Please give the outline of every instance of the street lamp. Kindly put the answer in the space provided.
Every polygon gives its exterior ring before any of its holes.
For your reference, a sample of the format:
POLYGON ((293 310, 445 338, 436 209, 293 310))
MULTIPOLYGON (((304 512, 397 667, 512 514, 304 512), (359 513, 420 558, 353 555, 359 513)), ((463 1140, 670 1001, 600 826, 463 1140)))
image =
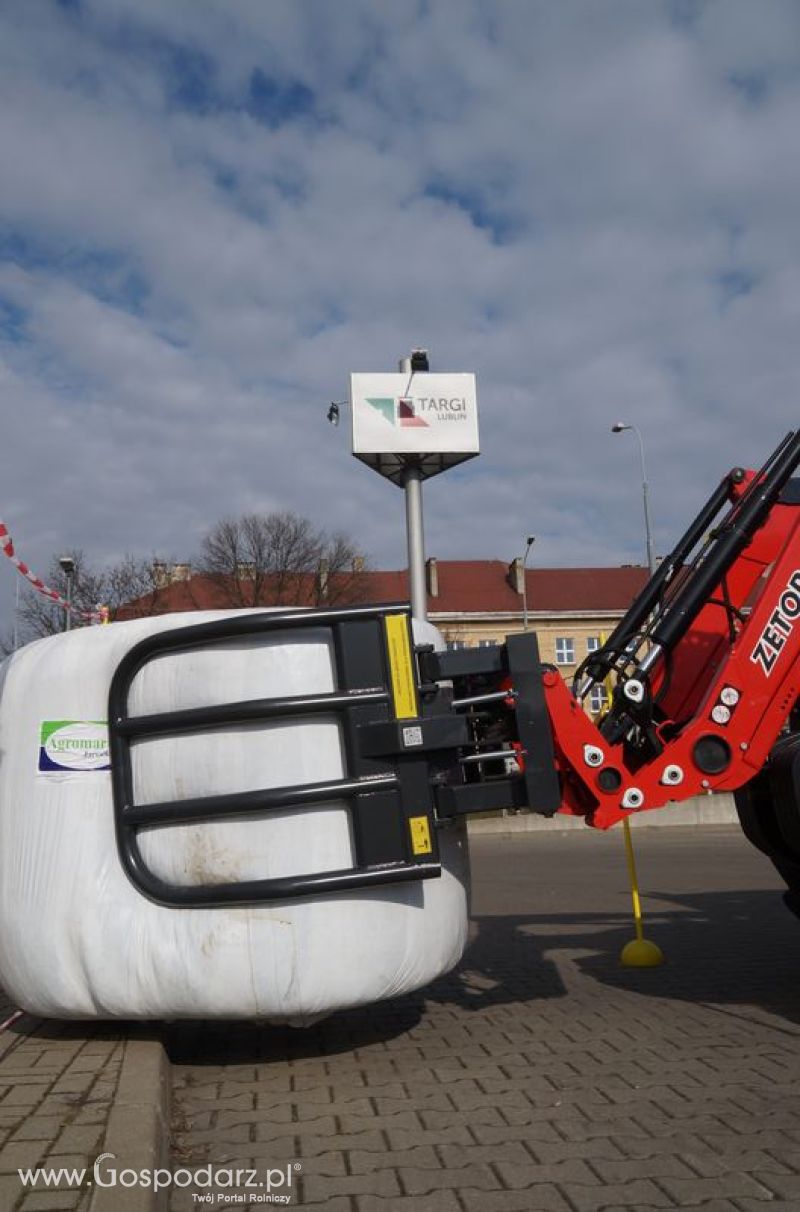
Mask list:
POLYGON ((66 590, 65 597, 66 601, 65 620, 64 630, 68 632, 71 628, 71 616, 72 598, 73 580, 75 569, 75 563, 74 559, 68 556, 59 557, 59 564, 66 578, 66 590))
POLYGON ((522 582, 523 604, 523 630, 528 631, 528 610, 527 597, 526 568, 527 560, 532 546, 535 541, 535 536, 529 535, 526 540, 526 545, 522 561, 522 582))
POLYGON ((653 543, 649 505, 649 493, 645 462, 644 444, 641 433, 637 426, 632 424, 617 422, 611 426, 611 432, 617 434, 627 431, 635 432, 639 445, 641 464, 642 488, 646 537, 647 559, 649 570, 652 577, 656 567, 653 543))

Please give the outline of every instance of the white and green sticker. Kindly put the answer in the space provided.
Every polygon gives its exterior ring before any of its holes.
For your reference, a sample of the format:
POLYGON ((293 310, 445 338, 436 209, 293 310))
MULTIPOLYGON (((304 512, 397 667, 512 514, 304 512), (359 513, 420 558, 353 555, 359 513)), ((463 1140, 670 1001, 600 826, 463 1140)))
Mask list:
POLYGON ((110 758, 107 722, 103 721, 49 720, 41 722, 38 772, 85 772, 110 770, 110 758))

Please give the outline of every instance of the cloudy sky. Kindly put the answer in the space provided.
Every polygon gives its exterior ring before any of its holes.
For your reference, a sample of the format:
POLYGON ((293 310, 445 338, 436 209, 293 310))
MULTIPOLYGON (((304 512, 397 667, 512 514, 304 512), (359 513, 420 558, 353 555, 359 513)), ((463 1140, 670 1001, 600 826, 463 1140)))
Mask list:
MULTIPOLYGON (((663 552, 727 468, 758 463, 798 420, 800 320, 800 4, 783 0, 279 0, 8 0, 0 9, 0 395, 4 455, 0 511, 24 560, 43 568, 54 551, 81 546, 99 562, 131 553, 190 559, 204 530, 223 514, 289 508, 354 535, 380 567, 404 563, 403 495, 351 458, 346 424, 335 430, 324 420, 329 400, 344 398, 351 370, 390 370, 414 345, 429 347, 433 368, 478 374, 483 454, 425 489, 427 547, 437 557, 513 557, 534 532, 539 566, 644 560, 638 453, 633 435, 608 432, 618 418, 639 424, 647 446, 657 549, 663 552)), ((14 574, 0 565, 0 623, 8 625, 14 574)))

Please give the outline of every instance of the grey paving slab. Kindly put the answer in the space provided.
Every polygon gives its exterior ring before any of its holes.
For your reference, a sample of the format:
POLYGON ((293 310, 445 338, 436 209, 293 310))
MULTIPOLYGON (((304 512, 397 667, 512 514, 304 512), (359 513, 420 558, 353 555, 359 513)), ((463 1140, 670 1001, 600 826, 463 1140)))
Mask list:
MULTIPOLYGON (((24 1014, 0 1035, 0 1122, 5 1133, 0 1148, 0 1204, 5 1210, 87 1209, 92 1195, 88 1171, 102 1146, 118 1082, 124 1047, 122 1027, 103 1024, 72 1024, 43 1021, 24 1014), (51 1170, 49 1180, 33 1171, 51 1170), (19 1170, 32 1172, 24 1179, 19 1170)), ((6 1006, 4 1017, 12 1011, 6 1006)))
POLYGON ((37 1019, 25 1014, 0 1033, 0 1207, 5 1212, 32 1212, 75 1208, 85 1212, 155 1212, 157 1204, 147 1188, 102 1190, 93 1180, 93 1165, 99 1156, 110 1151, 116 1156, 106 1165, 138 1168, 155 1165, 157 1145, 168 1136, 163 1121, 156 1132, 153 1121, 166 1115, 165 1060, 162 1045, 139 1026, 123 1023, 67 1023, 37 1019))
MULTIPOLYGON (((306 1031, 246 1024, 178 1024, 167 1032, 166 1043, 173 1065, 173 1154, 193 1164, 250 1164, 261 1182, 271 1167, 291 1174, 285 1188, 295 1206, 415 1212, 594 1212, 602 1209, 701 1208, 713 1212, 800 1207, 800 923, 783 907, 780 883, 767 862, 731 827, 638 831, 636 841, 649 935, 662 946, 668 962, 660 969, 629 971, 617 963, 621 947, 632 936, 622 837, 577 831, 472 838, 474 926, 470 948, 456 971, 416 994, 366 1009, 337 1014, 306 1031)), ((173 1212, 196 1205, 187 1191, 174 1195, 173 1212)))

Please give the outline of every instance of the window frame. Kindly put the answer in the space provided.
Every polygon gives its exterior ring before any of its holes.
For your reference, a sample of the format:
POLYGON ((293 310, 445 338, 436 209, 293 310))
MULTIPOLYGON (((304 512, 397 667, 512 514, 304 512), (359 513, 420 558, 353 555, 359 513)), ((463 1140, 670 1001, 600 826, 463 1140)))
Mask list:
POLYGON ((566 666, 575 664, 575 641, 574 636, 555 636, 555 663, 560 666, 566 666))

